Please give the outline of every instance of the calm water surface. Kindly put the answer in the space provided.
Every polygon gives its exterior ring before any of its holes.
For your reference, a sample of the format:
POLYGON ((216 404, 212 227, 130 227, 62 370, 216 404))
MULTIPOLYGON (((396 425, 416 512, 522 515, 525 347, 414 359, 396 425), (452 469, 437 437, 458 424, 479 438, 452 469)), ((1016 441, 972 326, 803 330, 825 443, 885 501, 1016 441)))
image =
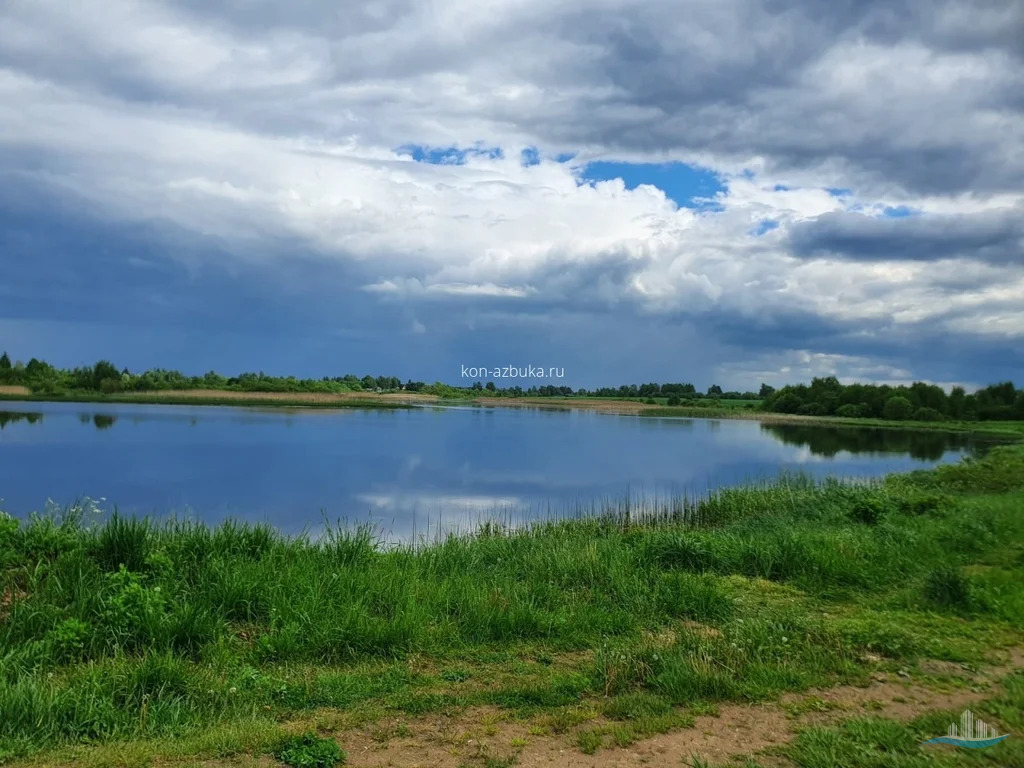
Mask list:
POLYGON ((126 513, 189 516, 213 522, 229 517, 269 522, 287 531, 320 530, 325 519, 374 523, 393 540, 471 526, 485 517, 500 516, 518 520, 567 513, 627 497, 653 499, 676 493, 700 494, 717 487, 776 476, 782 470, 797 470, 820 476, 868 477, 955 461, 980 447, 965 435, 858 428, 763 425, 756 421, 656 418, 520 408, 418 408, 406 410, 326 410, 50 403, 0 403, 0 509, 21 516, 88 497, 126 513))

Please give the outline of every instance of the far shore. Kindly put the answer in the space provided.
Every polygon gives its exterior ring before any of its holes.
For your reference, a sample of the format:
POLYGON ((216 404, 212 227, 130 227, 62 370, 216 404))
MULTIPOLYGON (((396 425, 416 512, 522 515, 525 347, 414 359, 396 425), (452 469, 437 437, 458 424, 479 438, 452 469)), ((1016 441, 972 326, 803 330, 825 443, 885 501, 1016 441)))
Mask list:
POLYGON ((918 421, 887 421, 879 419, 797 415, 762 411, 737 405, 703 406, 672 406, 646 403, 641 400, 585 397, 502 397, 442 398, 435 395, 407 392, 385 393, 358 392, 338 393, 300 393, 252 392, 210 389, 172 390, 104 395, 99 393, 72 393, 64 395, 33 394, 26 386, 0 386, 0 401, 163 404, 170 405, 265 406, 327 408, 404 408, 430 406, 526 407, 557 410, 584 409, 611 414, 657 417, 754 420, 759 422, 835 426, 935 430, 975 434, 981 436, 1015 440, 1024 438, 1024 421, 983 422, 953 421, 928 422, 918 421))

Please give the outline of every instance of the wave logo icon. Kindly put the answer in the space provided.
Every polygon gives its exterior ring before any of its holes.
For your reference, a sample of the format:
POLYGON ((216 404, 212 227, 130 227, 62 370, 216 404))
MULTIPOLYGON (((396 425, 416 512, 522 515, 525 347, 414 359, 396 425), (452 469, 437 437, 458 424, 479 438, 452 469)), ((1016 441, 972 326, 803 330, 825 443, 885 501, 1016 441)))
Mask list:
POLYGON ((976 719, 970 710, 966 710, 962 713, 959 726, 955 723, 950 725, 946 735, 929 739, 921 744, 944 743, 973 749, 989 747, 1006 739, 1009 734, 999 735, 996 729, 982 720, 976 719))

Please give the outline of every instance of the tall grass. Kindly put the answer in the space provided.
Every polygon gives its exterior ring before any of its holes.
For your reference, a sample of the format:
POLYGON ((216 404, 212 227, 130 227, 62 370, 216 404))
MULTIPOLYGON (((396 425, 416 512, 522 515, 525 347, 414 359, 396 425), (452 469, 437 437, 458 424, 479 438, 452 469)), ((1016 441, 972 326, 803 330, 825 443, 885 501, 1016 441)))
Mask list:
MULTIPOLYGON (((384 547, 369 529, 330 528, 321 538, 283 536, 269 527, 230 522, 212 528, 192 521, 155 522, 113 516, 104 523, 89 522, 78 513, 19 522, 0 516, 0 756, 65 742, 178 732, 201 722, 256 718, 304 706, 341 706, 415 685, 415 673, 396 661, 423 655, 445 660, 529 643, 552 651, 595 651, 589 672, 541 687, 487 694, 515 706, 646 689, 673 703, 766 695, 850 668, 855 649, 880 646, 879 634, 821 622, 797 607, 762 609, 746 603, 750 583, 773 582, 798 595, 833 601, 908 594, 931 611, 986 611, 1003 618, 1022 600, 1010 579, 972 579, 956 569, 1023 537, 1024 449, 1003 446, 977 462, 860 485, 787 476, 774 483, 722 491, 692 503, 679 500, 642 515, 632 506, 607 509, 604 514, 507 530, 492 525, 474 536, 450 536, 429 545, 384 547), (297 687, 287 669, 317 664, 325 668, 297 687), (667 642, 639 642, 668 626, 674 634, 667 642), (1004 493, 991 505, 973 490, 1004 493), (708 628, 680 631, 684 621, 708 628)), ((426 699, 408 699, 404 707, 424 707, 426 699)))

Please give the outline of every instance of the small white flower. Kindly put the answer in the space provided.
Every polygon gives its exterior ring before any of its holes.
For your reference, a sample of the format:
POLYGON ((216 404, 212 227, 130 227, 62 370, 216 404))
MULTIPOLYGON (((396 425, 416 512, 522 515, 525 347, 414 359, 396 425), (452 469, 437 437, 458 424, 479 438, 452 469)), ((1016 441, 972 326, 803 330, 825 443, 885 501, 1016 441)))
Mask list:
POLYGON ((233 686, 228 689, 228 693, 231 694, 235 694, 237 691, 237 687, 233 686))

